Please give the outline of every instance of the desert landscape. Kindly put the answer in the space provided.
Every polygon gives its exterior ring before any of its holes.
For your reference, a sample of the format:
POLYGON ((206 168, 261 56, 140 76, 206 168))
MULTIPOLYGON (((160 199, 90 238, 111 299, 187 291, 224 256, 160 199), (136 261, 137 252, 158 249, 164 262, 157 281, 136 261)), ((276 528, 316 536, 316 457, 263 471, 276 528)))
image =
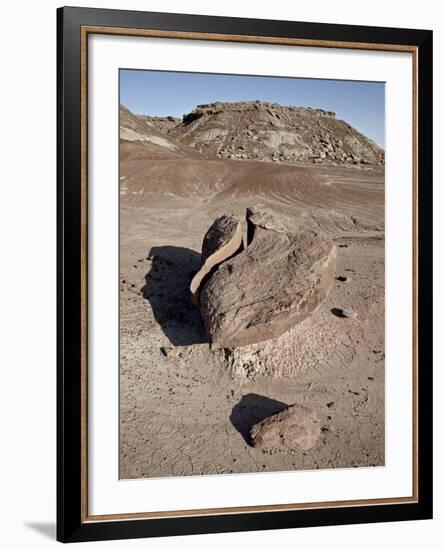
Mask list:
POLYGON ((330 111, 261 101, 215 102, 197 106, 181 118, 138 115, 120 105, 120 478, 133 478, 384 466, 384 150, 330 111))

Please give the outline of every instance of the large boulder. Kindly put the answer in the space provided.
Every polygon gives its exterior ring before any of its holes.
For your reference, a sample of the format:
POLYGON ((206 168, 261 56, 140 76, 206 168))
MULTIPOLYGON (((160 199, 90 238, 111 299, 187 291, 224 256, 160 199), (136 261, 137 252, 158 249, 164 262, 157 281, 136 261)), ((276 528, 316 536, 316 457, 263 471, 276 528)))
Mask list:
MULTIPOLYGON (((336 246, 331 240, 311 231, 292 231, 290 220, 268 211, 249 208, 247 212, 248 246, 238 254, 219 264, 216 270, 204 282, 200 291, 200 304, 202 317, 213 349, 238 347, 263 341, 279 336, 317 310, 326 298, 333 284, 336 266, 336 246)), ((294 220, 293 227, 298 226, 294 220)))
POLYGON ((223 215, 216 219, 208 230, 204 238, 202 248, 201 265, 200 269, 193 278, 190 285, 190 289, 194 303, 199 303, 199 290, 203 280, 211 271, 214 267, 236 253, 242 245, 242 225, 240 219, 234 215, 223 215))
POLYGON ((307 450, 313 447, 318 439, 321 432, 321 424, 316 412, 297 405, 292 405, 283 411, 273 415, 258 423, 253 426, 250 431, 250 438, 252 446, 258 449, 265 450, 297 450, 295 449, 307 450))

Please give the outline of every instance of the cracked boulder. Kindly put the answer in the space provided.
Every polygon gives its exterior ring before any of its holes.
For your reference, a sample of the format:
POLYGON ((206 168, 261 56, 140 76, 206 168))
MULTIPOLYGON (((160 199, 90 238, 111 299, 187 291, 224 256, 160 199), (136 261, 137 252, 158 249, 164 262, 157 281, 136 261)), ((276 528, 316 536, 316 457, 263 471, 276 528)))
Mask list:
POLYGON ((199 292, 202 282, 214 267, 230 257, 238 251, 242 244, 242 225, 240 219, 234 215, 223 215, 216 219, 208 230, 204 238, 202 248, 201 265, 200 269, 193 278, 190 285, 190 289, 194 303, 199 303, 199 292))
MULTIPOLYGON (((311 231, 292 229, 291 220, 263 209, 247 209, 247 247, 218 265, 216 270, 204 281, 200 291, 200 305, 202 317, 213 349, 239 347, 278 337, 316 311, 325 300, 334 282, 336 263, 336 247, 332 240, 311 231)), ((293 221, 294 228, 298 221, 293 221)))
POLYGON ((288 449, 295 450, 299 449, 304 451, 310 449, 316 444, 321 432, 321 426, 320 421, 315 411, 296 405, 292 405, 283 411, 273 415, 258 423, 252 426, 250 433, 251 443, 253 447, 262 450, 277 450, 288 449))

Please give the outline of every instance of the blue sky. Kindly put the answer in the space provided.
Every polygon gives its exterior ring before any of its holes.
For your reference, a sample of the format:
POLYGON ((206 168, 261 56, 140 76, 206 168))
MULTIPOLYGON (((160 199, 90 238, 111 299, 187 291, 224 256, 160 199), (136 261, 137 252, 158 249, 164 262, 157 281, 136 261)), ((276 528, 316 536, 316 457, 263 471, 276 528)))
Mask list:
POLYGON ((277 77, 249 76, 133 70, 120 69, 120 102, 135 113, 162 116, 180 116, 191 111, 198 104, 220 101, 233 102, 259 99, 282 104, 326 109, 336 112, 337 118, 344 120, 384 148, 385 140, 384 84, 379 82, 342 81, 277 77))

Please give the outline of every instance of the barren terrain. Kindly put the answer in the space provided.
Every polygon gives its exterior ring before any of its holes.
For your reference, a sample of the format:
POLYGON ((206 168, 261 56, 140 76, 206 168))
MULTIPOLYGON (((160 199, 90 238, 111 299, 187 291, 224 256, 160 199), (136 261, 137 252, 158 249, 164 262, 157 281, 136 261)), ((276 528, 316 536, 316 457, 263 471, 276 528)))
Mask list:
MULTIPOLYGON (((121 144, 120 186, 120 374, 121 440, 120 478, 152 477, 384 465, 384 167, 301 163, 203 157, 186 144, 170 146, 170 138, 157 129, 144 140, 127 133, 121 144), (227 212, 242 212, 246 207, 260 204, 294 218, 295 227, 316 229, 336 241, 338 255, 335 283, 326 301, 317 312, 276 339, 231 350, 210 350, 198 307, 190 301, 189 283, 200 266, 200 251, 205 232, 216 217, 227 212), (321 436, 311 450, 264 451, 253 448, 248 434, 252 425, 291 404, 303 405, 317 412, 321 422, 321 436), (341 309, 351 310, 356 316, 342 317, 341 309)), ((133 132, 143 133, 143 128, 133 127, 133 132)))

